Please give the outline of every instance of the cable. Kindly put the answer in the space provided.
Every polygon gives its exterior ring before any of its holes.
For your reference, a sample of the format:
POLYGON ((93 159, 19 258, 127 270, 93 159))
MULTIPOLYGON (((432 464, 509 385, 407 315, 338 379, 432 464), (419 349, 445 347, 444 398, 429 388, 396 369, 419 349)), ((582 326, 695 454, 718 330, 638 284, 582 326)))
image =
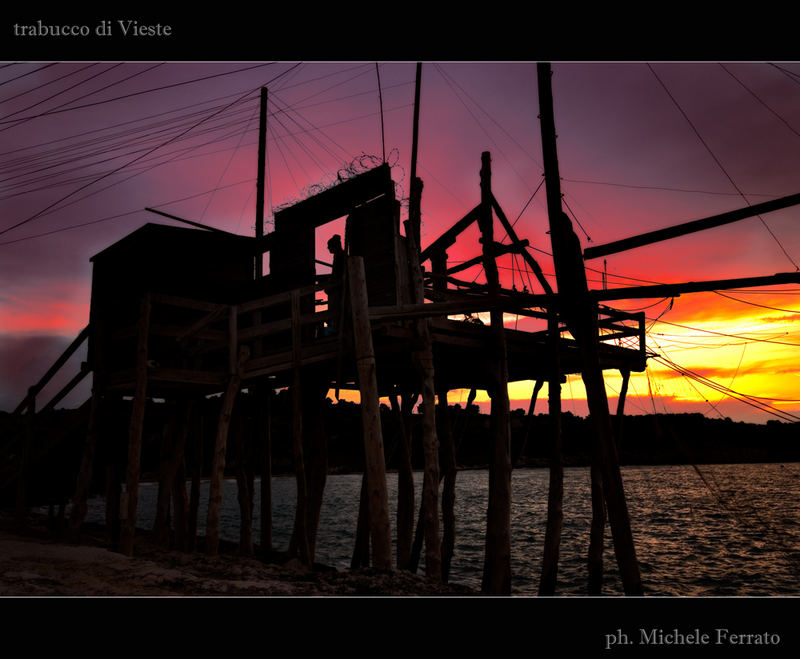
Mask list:
MULTIPOLYGON (((699 132, 686 113, 648 62, 648 67, 669 97, 689 124, 695 134, 724 174, 743 199, 749 206, 750 204, 745 195, 735 182, 699 132)), ((783 253, 795 268, 796 271, 800 271, 800 268, 788 253, 772 230, 761 216, 757 215, 760 221, 770 234, 783 253)))
MULTIPOLYGON (((92 225, 142 212, 141 208, 117 214, 78 224, 68 226, 37 234, 2 242, 0 242, 0 246, 9 245, 37 238, 51 235, 65 231, 92 225)), ((207 190, 206 191, 178 199, 164 202, 160 202, 152 205, 152 208, 157 209, 206 195, 214 192, 214 190, 207 190)), ((219 190, 238 186, 247 183, 252 183, 255 179, 251 178, 215 188, 215 190, 219 190)))
MULTIPOLYGON (((580 179, 576 179, 562 178, 562 181, 571 183, 582 184, 600 185, 614 187, 619 187, 633 189, 653 190, 684 193, 704 194, 722 196, 740 196, 737 192, 732 192, 711 191, 705 190, 666 187, 660 186, 650 186, 601 181, 595 181, 580 179)), ((746 193, 750 197, 764 197, 773 198, 780 195, 760 193, 746 193)))
POLYGON ((27 76, 37 73, 43 70, 56 65, 58 63, 56 62, 48 64, 10 79, 0 82, 0 86, 4 85, 27 76))
MULTIPOLYGON (((97 102, 42 113, 23 118, 26 120, 74 110, 83 109, 130 98, 132 97, 172 88, 216 78, 235 74, 254 69, 272 65, 276 62, 267 62, 226 72, 215 74, 180 82, 131 93, 97 102)), ((0 121, 1 124, 20 120, 9 120, 5 121, 0 121)), ((296 64, 290 70, 300 65, 296 64)))
POLYGON ((727 73, 748 92, 765 108, 782 123, 794 134, 800 138, 800 133, 796 130, 782 117, 764 101, 751 89, 728 69, 724 64, 720 63, 719 66, 727 73))
MULTIPOLYGON (((205 117, 176 136, 166 141, 143 154, 88 183, 74 190, 37 213, 19 222, 12 226, 0 231, 0 236, 35 219, 78 192, 123 169, 181 137, 200 125, 211 119, 219 114, 223 111, 243 100, 248 96, 255 92, 250 90, 223 108, 205 117)), ((284 75, 289 71, 285 71, 275 78, 274 80, 284 75)), ((300 65, 296 64, 293 68, 300 65)))

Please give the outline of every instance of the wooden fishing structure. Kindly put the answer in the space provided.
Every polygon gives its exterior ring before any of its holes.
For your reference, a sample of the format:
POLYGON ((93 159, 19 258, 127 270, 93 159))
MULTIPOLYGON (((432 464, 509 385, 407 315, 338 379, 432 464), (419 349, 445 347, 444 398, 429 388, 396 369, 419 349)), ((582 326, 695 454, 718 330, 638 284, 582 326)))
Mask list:
MULTIPOLYGON (((475 207, 431 243, 420 247, 422 181, 413 174, 408 219, 401 232, 400 206, 389 166, 385 163, 275 213, 273 232, 263 233, 263 168, 267 93, 263 91, 256 237, 243 237, 200 225, 188 228, 149 223, 94 256, 90 324, 15 410, 22 420, 35 414, 37 393, 83 341, 88 341, 88 359, 75 379, 44 408, 51 408, 86 374, 93 376, 88 426, 73 501, 70 529, 77 534, 84 520, 92 481, 105 467, 106 523, 110 546, 130 556, 135 546, 143 435, 153 398, 169 401, 171 413, 160 442, 159 494, 154 534, 166 541, 171 523, 177 549, 196 549, 200 478, 210 478, 204 550, 213 555, 219 552, 222 488, 233 454, 241 520, 239 550, 253 554, 252 525, 256 475, 261 478, 261 550, 271 550, 271 402, 277 389, 290 392, 292 413, 291 442, 298 501, 289 552, 311 567, 327 471, 327 439, 320 412, 328 392, 352 389, 360 393, 365 468, 353 565, 416 570, 424 540, 427 578, 447 581, 454 549, 456 454, 447 412, 449 390, 486 390, 491 398, 490 431, 486 439, 490 482, 486 527, 483 593, 511 593, 511 479, 509 382, 535 381, 531 411, 544 382, 549 383, 550 436, 537 439, 550 445, 550 484, 540 594, 555 593, 562 518, 563 470, 560 449, 560 390, 567 374, 582 374, 594 427, 590 491, 594 512, 588 558, 589 592, 599 592, 606 515, 625 594, 643 594, 603 376, 608 369, 621 372, 624 382, 616 414, 622 416, 629 373, 646 370, 645 313, 625 313, 602 304, 616 299, 659 297, 696 291, 800 281, 796 273, 767 277, 589 291, 583 260, 798 203, 799 195, 584 252, 561 205, 549 64, 539 64, 538 74, 547 199, 557 290, 553 290, 524 240, 517 235, 492 190, 491 156, 487 151, 476 164, 475 207), (397 518, 391 520, 379 399, 388 398, 401 431, 397 518), (415 402, 421 402, 424 466, 423 491, 415 539, 410 423, 415 402), (536 276, 541 292, 525 293, 501 287, 496 258, 507 253, 519 254, 536 276), (345 217, 343 246, 333 245, 332 274, 317 275, 316 231, 345 217), (209 473, 202 473, 197 416, 214 399, 214 450, 209 473), (257 419, 248 445, 231 426, 244 389, 255 402, 257 419), (449 265, 447 252, 473 224, 481 234, 474 259, 449 265), (541 331, 522 331, 505 327, 503 314, 523 315, 541 321, 541 331), (125 434, 111 432, 108 417, 122 399, 129 400, 125 434), (459 279, 456 274, 477 263, 484 268, 485 284, 459 279), (466 321, 479 312, 489 315, 489 325, 466 321), (508 236, 510 243, 497 242, 499 230, 508 236), (396 556, 392 556, 392 529, 396 531, 396 556), (269 274, 263 274, 264 254, 269 258, 269 274)), ((38 439, 24 434, 15 453, 18 510, 23 513, 38 439)))

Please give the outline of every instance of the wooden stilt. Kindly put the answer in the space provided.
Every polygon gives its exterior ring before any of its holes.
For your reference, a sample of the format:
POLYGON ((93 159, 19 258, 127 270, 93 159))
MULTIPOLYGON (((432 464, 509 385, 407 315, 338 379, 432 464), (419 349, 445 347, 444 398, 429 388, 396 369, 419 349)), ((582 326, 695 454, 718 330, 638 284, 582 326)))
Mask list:
POLYGON ((448 391, 442 387, 438 392, 438 410, 436 418, 438 423, 438 435, 441 439, 441 465, 443 485, 442 496, 442 524, 443 530, 441 550, 442 554, 442 581, 446 584, 449 580, 449 573, 455 545, 456 522, 455 517, 456 478, 457 474, 454 443, 447 397, 448 391))
POLYGON ((137 334, 136 382, 129 428, 127 470, 125 489, 121 496, 120 509, 124 509, 124 520, 121 530, 120 551, 130 557, 133 553, 134 538, 137 519, 138 491, 139 484, 142 436, 146 402, 147 380, 148 339, 150 320, 150 295, 146 292, 141 301, 137 334))
MULTIPOLYGON (((487 594, 502 595, 511 594, 510 544, 511 465, 510 456, 510 406, 507 387, 508 381, 505 335, 502 311, 492 310, 491 315, 491 325, 492 339, 489 347, 491 388, 489 392, 491 400, 491 442, 489 466, 489 496, 482 591, 487 594)), ((499 278, 493 250, 494 245, 492 219, 491 167, 489 153, 485 151, 482 155, 481 178, 481 206, 478 220, 482 235, 483 263, 490 294, 496 294, 499 289, 499 278)))
POLYGON ((194 440, 191 481, 191 489, 187 527, 187 551, 193 552, 196 548, 200 493, 200 488, 203 466, 203 452, 205 432, 205 416, 201 407, 197 416, 197 422, 194 440))
POLYGON ((70 536, 73 541, 77 541, 80 531, 88 509, 88 503, 89 489, 91 484, 97 438, 100 422, 101 397, 99 391, 93 390, 92 395, 89 420, 80 469, 76 483, 76 487, 70 519, 70 536))
POLYGON ((186 472, 185 459, 181 455, 173 480, 172 488, 174 539, 174 548, 179 551, 186 551, 188 540, 188 509, 189 505, 186 487, 186 472))
MULTIPOLYGON (((395 393, 390 398, 394 421, 399 429, 400 437, 400 457, 398 469, 397 530, 397 555, 396 564, 399 569, 408 569, 411 552, 412 538, 414 527, 414 486, 411 453, 410 428, 405 415, 395 393)), ((404 401, 408 400, 404 396, 404 401)))
POLYGON ((527 444, 532 430, 535 408, 539 393, 544 384, 544 380, 537 380, 533 388, 528 411, 526 417, 526 421, 524 433, 520 446, 519 452, 514 463, 515 466, 519 465, 523 460, 527 444))
POLYGON ((327 476, 328 464, 328 444, 325 429, 324 403, 328 389, 328 383, 324 377, 315 376, 313 386, 306 387, 303 409, 307 421, 304 425, 309 439, 308 492, 308 504, 307 527, 310 558, 313 564, 320 515, 327 476))
POLYGON ((262 553, 272 551, 272 463, 271 459, 272 455, 272 417, 271 410, 273 393, 271 387, 258 388, 259 396, 259 420, 263 419, 262 423, 257 424, 256 432, 264 432, 260 489, 260 519, 261 527, 260 540, 262 553), (262 403, 266 413, 261 415, 262 403))
POLYGON ((28 409, 24 419, 24 435, 22 440, 23 444, 20 455, 16 495, 16 509, 15 513, 17 526, 25 525, 27 514, 27 482, 29 475, 30 458, 34 439, 34 430, 33 425, 36 412, 36 388, 30 387, 28 394, 28 409))
MULTIPOLYGON (((588 583, 587 592, 591 595, 598 595, 602 593, 604 539, 606 519, 606 507, 603 490, 602 473, 596 455, 592 462, 590 476, 591 480, 592 520, 590 534, 590 542, 588 556, 588 583)), ((624 413, 624 407, 630 375, 630 371, 625 369, 621 372, 623 379, 622 386, 618 401, 616 416, 617 433, 616 438, 618 451, 620 441, 622 420, 624 413)))
POLYGON ((370 544, 369 523, 369 503, 366 472, 362 477, 359 501, 359 510, 357 519, 356 536, 353 555, 351 561, 351 569, 355 569, 369 566, 369 548, 370 544))
POLYGON ((120 471, 118 461, 114 458, 109 463, 106 468, 106 487, 105 498, 106 502, 105 517, 106 530, 105 535, 106 545, 113 551, 119 551, 120 519, 120 498, 121 484, 120 471))
POLYGON ((560 335, 557 314, 551 309, 548 320, 549 337, 552 359, 549 385, 549 414, 551 430, 550 463, 547 520, 542 570, 539 589, 539 595, 555 595, 563 516, 563 461, 561 441, 561 374, 559 352, 560 335))
POLYGON ((236 466, 237 498, 240 514, 239 553, 250 557, 253 553, 252 517, 253 501, 253 492, 249 476, 246 430, 244 426, 245 422, 241 414, 235 417, 234 442, 236 453, 236 466))
POLYGON ((209 555, 213 556, 217 555, 219 549, 221 508, 228 433, 232 411, 240 385, 240 379, 238 375, 231 375, 223 398, 217 429, 210 482, 206 531, 206 550, 209 555))
POLYGON ((229 324, 229 365, 230 375, 223 399, 218 421, 210 483, 206 531, 206 550, 209 555, 214 556, 218 554, 219 547, 221 506, 228 434, 233 408, 240 386, 239 361, 237 339, 237 307, 233 305, 230 309, 229 324))
POLYGON ((172 485, 171 460, 177 441, 177 424, 175 402, 167 403, 172 408, 163 429, 160 444, 158 490, 156 505, 156 514, 153 525, 152 536, 155 543, 167 547, 169 543, 169 516, 172 485))
POLYGON ((302 379, 300 365, 301 338, 302 338, 300 319, 300 297, 298 291, 292 291, 291 302, 293 344, 294 362, 293 385, 291 390, 293 419, 292 424, 292 446, 293 458, 296 481, 296 505, 294 527, 289 551, 296 554, 304 565, 311 566, 311 561, 308 543, 307 524, 308 497, 303 448, 302 379))
POLYGON ((392 566, 390 525, 385 463, 374 352, 369 317, 366 282, 363 257, 348 256, 348 271, 358 383, 361 396, 361 407, 365 452, 365 472, 367 481, 370 535, 372 547, 372 564, 375 568, 390 570, 392 566))
POLYGON ((587 402, 595 430, 595 451, 602 476, 603 488, 616 555, 625 594, 641 595, 643 591, 616 449, 614 442, 604 380, 600 364, 597 304, 589 294, 580 242, 562 208, 556 144, 556 137, 549 63, 538 63, 537 68, 548 211, 554 262, 562 311, 570 331, 578 342, 581 358, 583 380, 587 395, 587 402))
MULTIPOLYGON (((422 498, 420 519, 424 530, 426 565, 426 578, 437 581, 441 580, 441 540, 439 533, 438 493, 440 478, 437 429, 436 424, 433 354, 429 320, 421 319, 414 323, 416 349, 412 351, 412 361, 420 379, 424 466, 422 498)), ((420 205, 422 181, 416 177, 411 182, 412 187, 409 211, 409 220, 406 224, 406 235, 408 247, 409 266, 415 301, 420 304, 424 302, 424 285, 419 259, 419 246, 415 237, 419 231, 420 205)), ((412 565, 415 551, 412 546, 412 565)))
MULTIPOLYGON (((164 545, 168 544, 170 533, 168 517, 170 508, 170 500, 173 499, 173 526, 178 532, 178 517, 180 516, 183 526, 180 531, 181 536, 186 536, 186 509, 177 510, 177 504, 173 496, 177 490, 176 478, 184 462, 185 445, 189 430, 189 426, 192 409, 192 401, 185 400, 176 402, 172 418, 165 429, 165 433, 162 439, 160 473, 156 517, 153 528, 154 541, 164 545)), ((185 483, 183 483, 184 496, 179 496, 182 501, 185 496, 185 483)))

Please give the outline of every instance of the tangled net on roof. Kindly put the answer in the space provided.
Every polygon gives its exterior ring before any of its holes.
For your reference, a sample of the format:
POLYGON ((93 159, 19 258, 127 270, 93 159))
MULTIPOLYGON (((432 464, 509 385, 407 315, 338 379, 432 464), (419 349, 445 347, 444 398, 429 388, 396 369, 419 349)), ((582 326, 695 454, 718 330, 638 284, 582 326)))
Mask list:
MULTIPOLYGON (((335 174, 328 174, 319 182, 308 186, 303 189, 299 198, 292 199, 274 208, 273 213, 282 210, 323 192, 343 182, 381 165, 384 161, 380 157, 362 152, 361 154, 348 163, 339 168, 335 174)), ((405 176, 405 171, 399 163, 399 151, 394 147, 386 157, 386 162, 394 172, 399 170, 400 174, 399 181, 403 180, 405 176)), ((402 186, 395 180, 395 186, 402 205, 407 205, 407 200, 402 194, 402 186)))

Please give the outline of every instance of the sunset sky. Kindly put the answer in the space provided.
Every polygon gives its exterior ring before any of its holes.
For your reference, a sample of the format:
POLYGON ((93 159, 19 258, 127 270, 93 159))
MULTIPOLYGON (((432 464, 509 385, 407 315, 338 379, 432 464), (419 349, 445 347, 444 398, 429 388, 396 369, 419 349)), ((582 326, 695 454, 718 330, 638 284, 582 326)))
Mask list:
MULTIPOLYGON (((254 233, 259 88, 269 89, 267 212, 268 231, 273 209, 305 198, 316 184, 328 185, 350 162, 379 163, 386 154, 400 198, 408 195, 415 62, 341 62, 52 62, 0 63, 0 410, 12 410, 53 361, 88 322, 92 256, 147 222, 171 223, 143 209, 150 207, 247 236, 254 233)), ((554 62, 552 79, 563 199, 584 248, 800 192, 800 64, 792 62, 554 62)), ((612 303, 619 308, 646 311, 649 349, 661 356, 631 379, 627 413, 694 412, 756 422, 799 417, 800 284, 612 303), (771 414, 675 371, 667 362, 770 406, 771 414)), ((422 244, 426 246, 479 202, 480 152, 491 151, 494 195, 555 286, 543 187, 537 191, 543 176, 535 62, 424 62, 422 72, 418 174, 424 180, 422 244)), ((796 207, 607 257, 607 280, 610 287, 766 275, 796 271, 800 262, 800 209, 796 207)), ((578 376, 563 386, 564 411, 586 414, 585 395, 578 376)), ((508 256, 500 261, 503 283, 540 291, 508 256)), ((448 253, 453 263, 478 255, 475 233, 467 233, 448 253)), ((527 408, 532 382, 511 385, 512 407, 527 408)), ((603 258, 587 261, 590 288, 602 288, 603 258)), ((620 383, 617 373, 607 375, 612 410, 620 383)), ((318 232, 318 258, 325 258, 326 233, 318 232)), ((65 400, 66 405, 81 404, 86 389, 65 400)), ((450 403, 466 402, 467 392, 451 392, 450 403)), ((509 327, 526 323, 508 316, 509 327)), ((478 269, 459 275, 471 279, 478 269)))

